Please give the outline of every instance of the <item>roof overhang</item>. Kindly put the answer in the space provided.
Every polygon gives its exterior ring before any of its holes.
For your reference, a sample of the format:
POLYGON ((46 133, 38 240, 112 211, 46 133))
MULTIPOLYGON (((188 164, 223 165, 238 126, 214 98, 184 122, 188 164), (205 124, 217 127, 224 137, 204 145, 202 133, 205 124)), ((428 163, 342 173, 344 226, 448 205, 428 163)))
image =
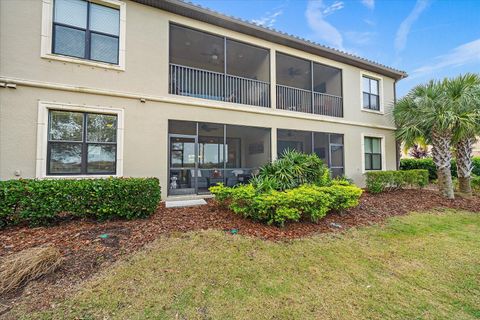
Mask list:
POLYGON ((176 14, 241 33, 245 34, 278 44, 283 45, 340 62, 373 72, 398 80, 407 77, 407 73, 348 53, 314 43, 307 40, 254 24, 250 22, 231 17, 193 4, 177 0, 132 0, 132 1, 164 10, 176 14))

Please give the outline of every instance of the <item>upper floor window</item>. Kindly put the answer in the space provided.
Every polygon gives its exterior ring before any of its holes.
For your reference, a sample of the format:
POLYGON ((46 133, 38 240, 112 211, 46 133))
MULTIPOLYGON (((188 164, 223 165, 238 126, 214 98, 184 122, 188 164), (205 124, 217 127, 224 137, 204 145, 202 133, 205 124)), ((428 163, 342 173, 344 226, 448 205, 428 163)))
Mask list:
POLYGON ((119 64, 120 9, 118 9, 83 0, 54 0, 53 30, 52 53, 84 59, 115 64, 119 64))
POLYGON ((277 95, 277 108, 292 111, 339 117, 343 117, 342 84, 342 71, 339 69, 296 57, 289 55, 277 52, 276 57, 277 95))
POLYGON ((364 76, 362 77, 363 97, 363 108, 378 111, 380 110, 380 106, 379 85, 379 80, 374 79, 369 77, 364 76))
POLYGON ((375 137, 364 137, 364 152, 365 170, 382 170, 382 146, 381 148, 382 139, 375 137))
POLYGON ((75 111, 49 110, 49 117, 48 135, 47 152, 47 169, 46 171, 48 175, 83 175, 116 174, 117 170, 117 115, 79 112, 75 111))
POLYGON ((270 107, 270 67, 269 50, 220 36, 173 24, 170 27, 170 67, 169 92, 173 94, 265 107, 270 107))

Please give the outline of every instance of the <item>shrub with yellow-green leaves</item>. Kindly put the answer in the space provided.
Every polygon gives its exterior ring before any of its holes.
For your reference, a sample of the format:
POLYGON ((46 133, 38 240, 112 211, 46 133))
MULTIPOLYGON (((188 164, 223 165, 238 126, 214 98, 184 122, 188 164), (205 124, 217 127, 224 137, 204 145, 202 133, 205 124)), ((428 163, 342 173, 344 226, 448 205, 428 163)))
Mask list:
POLYGON ((322 218, 331 210, 341 210, 350 208, 356 206, 362 193, 361 189, 353 185, 346 185, 343 183, 333 183, 328 186, 320 186, 305 184, 295 188, 282 191, 276 190, 271 190, 258 192, 252 184, 242 185, 234 187, 227 187, 220 185, 210 188, 210 191, 216 196, 216 200, 220 203, 226 205, 234 212, 248 218, 282 226, 288 221, 298 221, 302 218, 307 218, 315 222, 322 218))

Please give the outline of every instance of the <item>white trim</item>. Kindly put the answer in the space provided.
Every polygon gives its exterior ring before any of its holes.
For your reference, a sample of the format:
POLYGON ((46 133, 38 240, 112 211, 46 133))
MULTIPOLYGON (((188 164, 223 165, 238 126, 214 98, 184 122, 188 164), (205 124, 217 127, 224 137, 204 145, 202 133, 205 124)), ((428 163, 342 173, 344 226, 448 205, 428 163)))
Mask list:
POLYGON ((42 0, 42 18, 41 41, 41 57, 50 60, 54 60, 85 65, 90 66, 120 71, 124 71, 125 69, 126 32, 126 3, 118 0, 89 0, 92 2, 105 5, 116 8, 120 10, 120 21, 119 42, 118 65, 72 57, 65 56, 52 53, 53 15, 53 0, 42 0))
POLYGON ((384 95, 383 82, 383 78, 376 74, 361 70, 360 75, 360 105, 361 111, 375 114, 384 115, 384 106, 383 99, 384 95), (379 94, 379 102, 380 106, 378 111, 364 108, 363 103, 363 78, 364 76, 378 81, 379 86, 378 90, 379 94))
POLYGON ((386 152, 385 139, 385 135, 376 133, 362 133, 361 136, 361 148, 362 170, 362 174, 367 173, 365 172, 382 171, 386 171, 386 152), (382 169, 380 170, 365 170, 365 145, 364 141, 365 137, 381 138, 381 151, 382 165, 381 163, 382 169))
POLYGON ((32 80, 26 80, 15 78, 10 78, 0 77, 0 82, 16 84, 22 86, 58 90, 81 93, 95 94, 137 100, 141 100, 168 103, 200 107, 214 109, 219 109, 252 113, 296 119, 319 121, 364 127, 391 130, 397 129, 391 126, 361 122, 346 120, 339 118, 297 112, 277 109, 257 107, 252 107, 240 104, 201 99, 170 95, 166 96, 148 96, 136 93, 123 92, 86 87, 68 85, 32 80))
POLYGON ((37 135, 36 166, 36 178, 88 178, 111 177, 111 176, 118 177, 123 176, 123 153, 124 131, 124 109, 107 107, 80 105, 65 103, 38 101, 38 108, 37 135), (79 175, 57 176, 47 175, 47 152, 48 130, 48 115, 49 109, 86 112, 92 112, 108 114, 113 114, 117 116, 117 150, 116 175, 79 175))

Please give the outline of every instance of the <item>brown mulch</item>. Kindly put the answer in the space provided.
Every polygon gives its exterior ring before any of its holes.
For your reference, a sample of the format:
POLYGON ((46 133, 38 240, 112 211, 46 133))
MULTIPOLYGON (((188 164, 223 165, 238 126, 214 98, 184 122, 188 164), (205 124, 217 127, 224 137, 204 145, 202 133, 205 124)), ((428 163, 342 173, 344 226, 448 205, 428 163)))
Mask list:
POLYGON ((56 273, 32 284, 21 290, 6 297, 0 297, 0 318, 2 314, 2 304, 7 312, 13 304, 27 300, 31 310, 51 307, 51 302, 62 296, 74 286, 127 253, 135 251, 162 235, 167 235, 195 230, 216 229, 228 232, 235 229, 241 234, 274 241, 304 237, 315 233, 338 232, 352 227, 382 223, 388 217, 402 215, 414 211, 421 211, 438 208, 452 208, 480 212, 480 197, 464 198, 458 197, 454 200, 443 199, 437 192, 430 190, 400 190, 376 195, 364 193, 358 207, 339 213, 332 213, 317 223, 306 221, 288 224, 283 228, 267 225, 242 218, 225 209, 221 208, 210 200, 206 206, 168 209, 162 204, 154 215, 146 219, 129 221, 115 221, 99 222, 84 220, 65 221, 53 226, 33 228, 21 226, 0 230, 0 259, 7 254, 46 244, 50 244, 58 248, 65 258, 65 262, 56 273))

